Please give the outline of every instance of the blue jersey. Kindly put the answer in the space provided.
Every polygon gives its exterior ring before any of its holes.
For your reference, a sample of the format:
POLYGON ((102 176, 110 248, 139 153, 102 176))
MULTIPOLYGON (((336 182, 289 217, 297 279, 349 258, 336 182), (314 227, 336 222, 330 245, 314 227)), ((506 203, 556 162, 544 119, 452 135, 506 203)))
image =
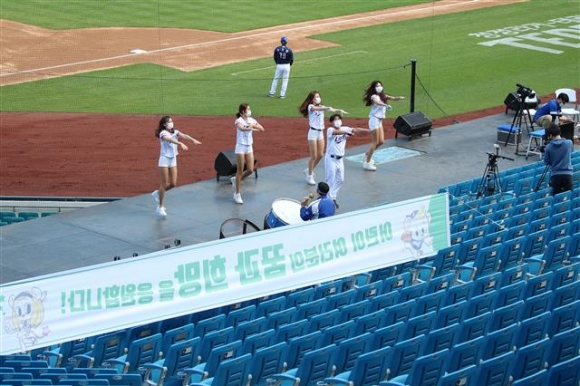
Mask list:
POLYGON ((292 65, 293 63, 293 54, 292 50, 284 45, 282 45, 277 47, 274 51, 273 57, 276 64, 288 64, 292 65))
POLYGON ((321 195, 319 199, 315 201, 306 207, 301 207, 300 212, 301 218, 305 221, 321 218, 333 216, 335 213, 335 206, 334 202, 330 198, 325 195, 321 195))
POLYGON ((542 116, 549 115, 556 115, 561 113, 561 108, 558 103, 556 99, 552 99, 537 109, 533 119, 534 122, 542 116))

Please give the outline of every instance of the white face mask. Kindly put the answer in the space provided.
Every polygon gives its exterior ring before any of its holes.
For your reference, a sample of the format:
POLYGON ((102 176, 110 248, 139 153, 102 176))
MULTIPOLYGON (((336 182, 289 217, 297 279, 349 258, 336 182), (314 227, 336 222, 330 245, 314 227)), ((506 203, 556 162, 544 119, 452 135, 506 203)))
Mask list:
POLYGON ((314 103, 316 104, 320 104, 321 102, 321 98, 319 97, 315 97, 313 100, 314 103))
POLYGON ((167 122, 166 127, 166 128, 170 130, 174 128, 174 123, 172 122, 167 122))
POLYGON ((376 86, 375 89, 376 92, 380 94, 381 92, 382 94, 383 88, 382 86, 381 86, 376 86))
POLYGON ((338 119, 337 119, 333 121, 333 124, 335 128, 340 128, 342 125, 342 120, 338 119))
POLYGON ((251 110, 247 110, 246 112, 246 116, 249 117, 251 117, 252 113, 251 110))

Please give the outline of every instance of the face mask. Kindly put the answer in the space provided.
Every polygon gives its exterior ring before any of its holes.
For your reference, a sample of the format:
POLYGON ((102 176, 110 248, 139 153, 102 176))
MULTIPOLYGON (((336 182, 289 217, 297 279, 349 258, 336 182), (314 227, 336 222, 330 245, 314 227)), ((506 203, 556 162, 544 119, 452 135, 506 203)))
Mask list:
POLYGON ((377 86, 375 89, 376 92, 380 94, 381 92, 382 94, 383 88, 382 86, 381 86, 377 86))
POLYGON ((333 124, 335 128, 340 128, 342 125, 342 120, 338 119, 336 119, 333 123, 333 124))
POLYGON ((170 130, 172 130, 174 128, 174 124, 173 122, 169 122, 166 124, 166 128, 170 130))
POLYGON ((251 110, 247 110, 246 115, 247 117, 251 117, 252 113, 251 110))
POLYGON ((316 104, 320 104, 321 102, 321 98, 319 97, 315 97, 313 100, 314 103, 316 104))

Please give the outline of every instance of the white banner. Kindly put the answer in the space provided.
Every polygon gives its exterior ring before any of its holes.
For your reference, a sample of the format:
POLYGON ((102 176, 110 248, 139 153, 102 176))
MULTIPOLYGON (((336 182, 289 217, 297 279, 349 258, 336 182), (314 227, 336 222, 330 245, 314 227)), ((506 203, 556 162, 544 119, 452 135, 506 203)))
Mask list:
POLYGON ((21 352, 83 337, 91 336, 243 301, 374 270, 431 255, 450 244, 447 194, 440 194, 366 209, 336 216, 200 244, 161 251, 147 255, 25 280, 0 286, 0 307, 3 321, 0 330, 0 355, 21 352))

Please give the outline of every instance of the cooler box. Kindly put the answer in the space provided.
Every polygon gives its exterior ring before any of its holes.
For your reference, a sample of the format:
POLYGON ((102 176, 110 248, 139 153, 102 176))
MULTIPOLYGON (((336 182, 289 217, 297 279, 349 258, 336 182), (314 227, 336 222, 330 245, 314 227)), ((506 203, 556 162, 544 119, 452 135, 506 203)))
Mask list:
POLYGON ((518 126, 509 124, 502 124, 497 127, 497 144, 505 144, 509 135, 509 140, 506 144, 514 146, 517 144, 521 144, 521 133, 518 126), (511 130, 511 136, 510 133, 510 128, 511 130))

